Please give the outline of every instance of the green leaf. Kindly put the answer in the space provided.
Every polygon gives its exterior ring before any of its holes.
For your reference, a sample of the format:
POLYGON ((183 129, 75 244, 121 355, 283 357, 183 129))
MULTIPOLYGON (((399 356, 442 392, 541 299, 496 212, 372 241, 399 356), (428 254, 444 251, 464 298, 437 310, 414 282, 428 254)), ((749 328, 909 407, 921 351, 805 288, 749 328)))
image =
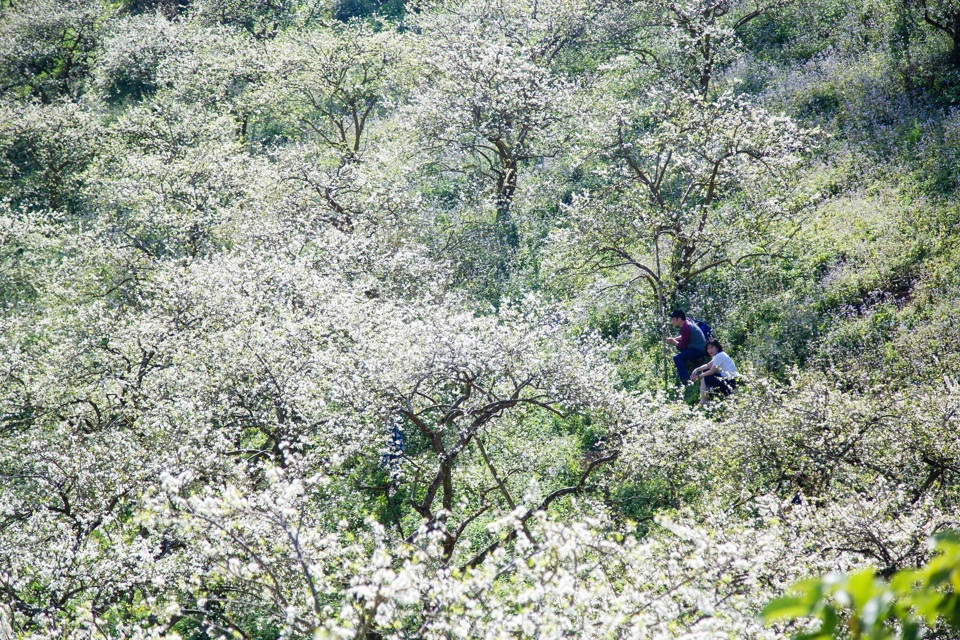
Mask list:
POLYGON ((833 636, 839 624, 839 617, 833 606, 825 606, 821 614, 823 622, 820 632, 829 637, 833 636))
POLYGON ((917 640, 921 637, 919 624, 911 620, 903 622, 902 629, 902 640, 917 640))
POLYGON ((851 597, 856 608, 861 609, 875 596, 878 591, 875 581, 875 571, 871 568, 851 575, 846 586, 846 590, 851 597))
POLYGON ((898 595, 904 595, 909 594, 916 583, 922 580, 922 572, 915 570, 901 570, 893 575, 890 580, 890 588, 898 595))
POLYGON ((761 612, 761 617, 767 624, 782 620, 789 620, 812 615, 813 609, 813 603, 807 596, 787 596, 779 598, 773 600, 766 605, 761 612))

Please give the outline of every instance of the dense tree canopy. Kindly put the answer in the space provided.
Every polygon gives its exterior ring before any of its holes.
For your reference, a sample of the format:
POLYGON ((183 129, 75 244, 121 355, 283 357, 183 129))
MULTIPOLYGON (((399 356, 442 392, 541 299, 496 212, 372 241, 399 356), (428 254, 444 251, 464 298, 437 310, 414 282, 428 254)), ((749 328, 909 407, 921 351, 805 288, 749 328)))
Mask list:
POLYGON ((951 2, 887 0, 124 0, 0 0, 0 638, 617 638, 960 637, 955 530, 960 528, 960 76, 957 71, 958 9, 951 2), (672 307, 709 322, 743 375, 735 394, 702 407, 676 378, 663 342, 672 307))

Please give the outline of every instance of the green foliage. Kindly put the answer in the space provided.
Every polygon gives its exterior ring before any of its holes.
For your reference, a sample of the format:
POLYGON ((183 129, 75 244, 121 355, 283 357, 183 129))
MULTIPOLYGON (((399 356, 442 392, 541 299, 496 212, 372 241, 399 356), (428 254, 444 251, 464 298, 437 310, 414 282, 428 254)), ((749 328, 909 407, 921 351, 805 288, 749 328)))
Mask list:
POLYGON ((670 477, 648 477, 635 483, 625 482, 617 485, 608 499, 618 512, 634 530, 637 535, 642 537, 648 535, 654 527, 654 522, 657 515, 679 509, 682 505, 695 502, 700 495, 698 488, 691 486, 677 487, 670 477))
POLYGON ((955 532, 945 532, 934 536, 935 556, 921 568, 898 571, 887 580, 878 577, 872 568, 848 575, 831 574, 824 578, 804 581, 793 586, 789 595, 772 601, 765 606, 761 615, 768 624, 813 618, 813 628, 794 634, 795 640, 814 640, 830 638, 847 638, 877 640, 897 639, 915 640, 924 636, 924 630, 942 626, 960 632, 960 536, 955 532))
POLYGON ((812 2, 791 3, 778 11, 765 13, 742 27, 739 33, 746 47, 764 59, 795 62, 808 60, 828 49, 832 39, 843 35, 843 19, 858 8, 857 4, 838 0, 816 0, 812 2))

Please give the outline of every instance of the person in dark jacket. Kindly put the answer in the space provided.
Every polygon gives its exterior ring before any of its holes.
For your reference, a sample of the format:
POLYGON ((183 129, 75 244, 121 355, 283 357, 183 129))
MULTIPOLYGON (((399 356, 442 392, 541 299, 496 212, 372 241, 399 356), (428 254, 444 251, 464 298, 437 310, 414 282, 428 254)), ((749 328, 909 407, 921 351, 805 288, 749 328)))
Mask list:
POLYGON ((665 342, 676 347, 678 352, 673 358, 681 384, 687 384, 690 380, 690 375, 688 367, 699 363, 705 356, 706 339, 699 327, 691 320, 687 318, 684 310, 674 310, 670 317, 672 327, 680 329, 680 334, 675 337, 665 338, 665 342))

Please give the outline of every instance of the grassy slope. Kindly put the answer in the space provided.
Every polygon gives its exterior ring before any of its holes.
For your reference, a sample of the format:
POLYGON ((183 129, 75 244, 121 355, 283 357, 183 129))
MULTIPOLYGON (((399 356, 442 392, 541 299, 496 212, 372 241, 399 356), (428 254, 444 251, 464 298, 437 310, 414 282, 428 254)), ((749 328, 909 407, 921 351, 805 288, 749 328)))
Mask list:
POLYGON ((724 328, 732 342, 751 360, 770 372, 783 372, 791 363, 817 367, 844 361, 853 366, 897 365, 902 375, 935 375, 912 362, 933 350, 954 361, 960 336, 952 320, 960 310, 960 244, 960 207, 956 201, 960 184, 960 114, 954 106, 960 87, 960 72, 947 63, 948 43, 894 3, 882 4, 820 2, 796 4, 777 17, 760 18, 744 31, 749 60, 731 72, 743 78, 745 90, 756 93, 769 104, 824 132, 824 143, 807 178, 824 197, 795 238, 794 249, 797 260, 767 270, 749 289, 731 292, 732 306, 724 328), (933 343, 917 344, 913 332, 945 333, 933 343))

